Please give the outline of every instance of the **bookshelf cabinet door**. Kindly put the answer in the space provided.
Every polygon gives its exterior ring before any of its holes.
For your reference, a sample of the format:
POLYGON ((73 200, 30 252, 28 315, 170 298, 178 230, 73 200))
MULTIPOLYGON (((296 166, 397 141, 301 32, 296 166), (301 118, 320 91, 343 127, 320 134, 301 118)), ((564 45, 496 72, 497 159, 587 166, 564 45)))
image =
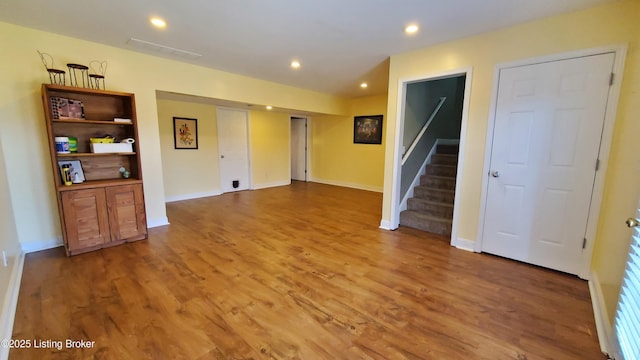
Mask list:
POLYGON ((111 241, 133 240, 137 240, 145 238, 147 233, 146 218, 142 185, 130 185, 114 186, 105 188, 107 201, 111 237, 111 241))
POLYGON ((101 188, 90 189, 70 191, 66 191, 61 194, 62 208, 64 215, 64 223, 66 235, 68 252, 72 254, 80 250, 100 246, 109 240, 109 230, 105 191, 101 188))

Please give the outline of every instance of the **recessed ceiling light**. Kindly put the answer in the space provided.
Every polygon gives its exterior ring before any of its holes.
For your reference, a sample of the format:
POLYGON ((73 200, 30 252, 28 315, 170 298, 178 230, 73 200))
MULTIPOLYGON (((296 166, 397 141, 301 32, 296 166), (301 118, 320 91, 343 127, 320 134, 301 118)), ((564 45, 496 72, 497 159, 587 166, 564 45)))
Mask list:
POLYGON ((364 82, 360 84, 360 87, 363 88, 367 88, 368 86, 369 85, 365 82, 364 82))
POLYGON ((158 28, 164 28, 166 27, 166 23, 163 19, 156 17, 152 17, 150 20, 151 24, 158 28))
POLYGON ((411 25, 407 25, 404 30, 406 34, 416 34, 419 29, 418 25, 414 24, 409 24, 411 25))
POLYGON ((272 106, 269 105, 267 106, 266 107, 267 110, 272 110, 272 106))
POLYGON ((294 59, 291 63, 291 67, 295 69, 301 68, 300 67, 301 65, 299 61, 295 60, 294 59))

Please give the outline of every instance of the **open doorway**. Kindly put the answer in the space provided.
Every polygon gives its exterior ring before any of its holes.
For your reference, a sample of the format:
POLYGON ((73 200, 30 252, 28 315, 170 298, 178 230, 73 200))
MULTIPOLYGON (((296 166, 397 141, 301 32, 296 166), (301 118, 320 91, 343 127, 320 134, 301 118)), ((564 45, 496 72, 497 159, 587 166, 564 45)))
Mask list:
POLYGON ((457 245, 456 229, 459 197, 455 196, 459 189, 463 166, 464 143, 468 114, 468 103, 471 77, 471 69, 466 69, 423 77, 403 80, 400 84, 398 98, 400 111, 397 130, 399 134, 398 151, 399 156, 396 167, 393 186, 395 198, 392 204, 392 227, 396 228, 401 225, 415 227, 428 232, 449 236, 453 245, 457 245))
POLYGON ((291 181, 308 181, 308 119, 305 117, 291 116, 291 181))

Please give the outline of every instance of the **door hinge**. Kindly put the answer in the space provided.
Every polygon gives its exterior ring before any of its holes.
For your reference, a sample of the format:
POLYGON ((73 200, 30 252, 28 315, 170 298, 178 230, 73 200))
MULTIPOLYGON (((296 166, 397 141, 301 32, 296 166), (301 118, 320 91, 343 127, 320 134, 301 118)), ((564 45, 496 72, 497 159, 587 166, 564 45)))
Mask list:
POLYGON ((584 238, 583 239, 582 249, 585 249, 587 240, 586 237, 584 238))
POLYGON ((598 171, 599 169, 600 160, 598 159, 596 160, 595 171, 598 171))
POLYGON ((614 84, 614 73, 611 73, 610 76, 609 84, 610 86, 614 84))

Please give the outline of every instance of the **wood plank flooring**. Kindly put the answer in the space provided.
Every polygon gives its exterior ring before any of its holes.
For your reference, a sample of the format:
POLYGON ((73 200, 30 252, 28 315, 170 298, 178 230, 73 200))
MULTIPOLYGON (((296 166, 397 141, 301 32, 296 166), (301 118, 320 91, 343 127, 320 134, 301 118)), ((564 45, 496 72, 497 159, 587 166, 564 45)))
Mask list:
POLYGON ((215 197, 171 203, 166 206, 171 226, 150 229, 150 239, 67 258, 62 248, 27 254, 12 338, 41 341, 92 340, 96 344, 88 349, 35 349, 11 349, 10 359, 516 359, 605 359, 598 346, 587 283, 575 277, 484 254, 469 253, 449 246, 447 239, 404 228, 392 232, 378 229, 382 194, 319 184, 296 182, 290 186, 226 194, 215 197))

